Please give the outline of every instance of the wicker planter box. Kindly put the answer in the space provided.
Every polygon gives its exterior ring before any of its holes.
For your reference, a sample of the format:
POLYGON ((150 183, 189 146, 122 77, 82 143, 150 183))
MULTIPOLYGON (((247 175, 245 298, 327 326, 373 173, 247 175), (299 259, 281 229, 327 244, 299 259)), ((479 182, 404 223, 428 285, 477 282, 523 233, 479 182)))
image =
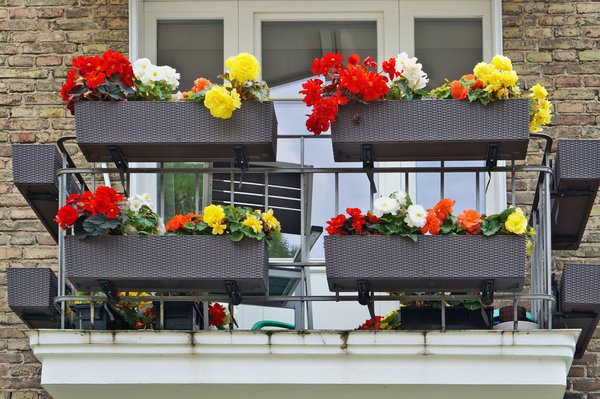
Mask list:
POLYGON ((487 158, 489 144, 497 144, 497 159, 525 159, 529 138, 529 99, 515 99, 492 103, 487 106, 472 104, 467 101, 453 100, 386 101, 369 104, 352 103, 339 108, 338 117, 332 127, 332 138, 335 162, 353 162, 362 160, 362 144, 372 144, 373 161, 463 160, 483 160, 487 158))
POLYGON ((371 291, 459 291, 479 291, 486 281, 494 280, 495 291, 521 291, 523 287, 527 260, 525 237, 504 235, 490 237, 478 236, 419 236, 418 242, 414 242, 407 238, 395 236, 371 235, 373 236, 325 236, 326 272, 330 290, 334 292, 349 291, 357 291, 358 280, 366 280, 371 291))
POLYGON ((57 295, 58 289, 57 278, 50 268, 9 268, 7 271, 7 280, 8 304, 12 311, 18 315, 30 328, 56 328, 60 326, 59 319, 59 313, 54 304, 54 300, 57 295))
POLYGON ((561 279, 560 288, 560 310, 563 312, 591 312, 600 313, 600 265, 578 264, 565 264, 561 279))
MULTIPOLYGON (((55 145, 51 144, 34 145, 30 144, 16 144, 12 146, 13 178, 14 183, 44 226, 57 242, 59 225, 53 220, 58 209, 58 199, 59 187, 56 173, 62 166, 61 157, 55 145)), ((69 193, 80 192, 70 175, 68 179, 69 184, 68 189, 69 193)))
POLYGON ((555 195, 552 208, 552 249, 559 250, 574 250, 578 248, 587 224, 600 184, 600 162, 598 162, 598 154, 600 154, 600 140, 558 140, 557 151, 554 173, 555 195))
POLYGON ((245 102, 241 108, 235 111, 230 119, 225 120, 212 117, 207 109, 202 104, 189 102, 166 102, 133 101, 129 102, 80 102, 75 104, 75 120, 78 145, 89 162, 113 161, 107 146, 114 145, 118 146, 127 161, 141 162, 232 161, 235 155, 234 145, 245 145, 248 161, 274 161, 276 157, 276 146, 277 124, 273 103, 245 102))
MULTIPOLYGON (((121 318, 119 314, 104 304, 94 304, 94 330, 107 330, 128 329, 131 327, 121 318)), ((91 307, 89 303, 87 304, 79 304, 69 305, 69 307, 75 316, 74 322, 75 326, 74 329, 91 330, 91 307)))
POLYGON ((190 290, 203 292, 226 293, 224 281, 228 280, 235 281, 242 293, 266 293, 268 285, 268 254, 265 242, 252 239, 245 239, 240 242, 232 242, 229 237, 197 236, 115 236, 95 237, 81 240, 69 235, 65 240, 65 277, 80 291, 100 291, 99 281, 106 280, 119 290, 145 291, 190 290))
MULTIPOLYGON (((188 302, 179 301, 175 302, 163 302, 164 311, 163 324, 162 329, 167 330, 198 330, 202 329, 202 316, 198 305, 194 302, 188 302)), ((153 306, 156 311, 155 329, 161 329, 160 322, 160 316, 161 312, 160 307, 160 302, 153 302, 153 306)))
MULTIPOLYGON (((446 320, 445 329, 450 330, 483 329, 492 329, 493 308, 489 307, 484 309, 471 310, 461 307, 447 307, 445 313, 446 320)), ((437 308, 409 307, 401 307, 399 311, 403 330, 442 330, 442 325, 441 320, 442 316, 441 309, 437 308)))

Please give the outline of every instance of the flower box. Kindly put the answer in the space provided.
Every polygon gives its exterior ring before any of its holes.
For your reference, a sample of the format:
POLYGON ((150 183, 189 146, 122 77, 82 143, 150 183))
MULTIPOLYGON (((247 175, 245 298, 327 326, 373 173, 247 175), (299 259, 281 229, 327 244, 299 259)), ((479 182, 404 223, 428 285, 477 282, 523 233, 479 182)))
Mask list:
POLYGON ((268 254, 265 242, 252 239, 244 239, 239 242, 232 242, 228 236, 213 236, 192 235, 188 236, 113 236, 91 237, 84 240, 79 240, 73 236, 66 237, 64 250, 66 278, 80 291, 100 291, 100 286, 98 282, 104 280, 112 284, 114 288, 123 291, 149 291, 190 290, 202 292, 226 293, 225 281, 235 281, 241 293, 266 293, 268 285, 268 254))
MULTIPOLYGON (((444 329, 451 330, 482 329, 492 329, 493 308, 489 307, 481 309, 471 310, 461 307, 446 307, 445 312, 446 321, 444 329)), ((428 307, 401 307, 399 311, 402 329, 407 330, 442 330, 442 316, 441 309, 428 307)))
POLYGON ((59 327, 59 313, 54 304, 54 300, 57 295, 58 289, 57 277, 51 269, 47 268, 9 268, 7 271, 7 280, 8 304, 12 311, 18 315, 30 328, 55 328, 59 327))
MULTIPOLYGON (((169 302, 163 302, 164 313, 162 329, 167 330, 202 330, 202 317, 201 312, 196 302, 180 301, 169 302)), ((157 301, 153 302, 153 307, 156 311, 156 319, 154 325, 155 330, 161 329, 160 318, 161 313, 160 302, 157 301)))
POLYGON ((243 107, 235 112, 230 119, 225 120, 212 117, 208 109, 199 103, 188 102, 141 101, 113 102, 88 101, 75 103, 75 120, 78 145, 89 162, 100 162, 113 161, 108 146, 118 146, 127 161, 142 162, 231 161, 235 159, 235 145, 244 145, 248 161, 275 161, 276 151, 277 122, 273 103, 244 102, 243 107))
MULTIPOLYGON (((94 330, 109 330, 126 329, 130 328, 118 313, 112 310, 105 304, 94 304, 94 330)), ((69 305, 69 307, 75 316, 75 329, 86 330, 91 330, 91 306, 88 302, 87 304, 77 304, 69 305)))
POLYGON ((497 144, 497 160, 525 159, 530 135, 529 130, 529 99, 512 99, 491 103, 486 106, 459 100, 426 100, 373 102, 369 104, 351 103, 340 107, 336 121, 332 126, 332 138, 335 162, 354 162, 362 160, 363 144, 371 144, 374 161, 474 160, 487 160, 489 144, 497 144))
MULTIPOLYGON (((57 171, 62 168, 62 159, 55 145, 51 144, 34 145, 30 144, 16 144, 12 145, 13 179, 15 185, 21 193, 46 229, 57 242, 59 225, 53 220, 58 208, 58 201, 59 187, 57 177, 57 171)), ((75 193, 80 191, 72 178, 68 175, 68 193, 75 193)))
POLYGON ((600 183, 600 164, 597 159, 600 152, 600 140, 584 140, 578 139, 576 140, 558 140, 556 159, 554 171, 554 189, 557 194, 553 197, 552 212, 552 250, 574 250, 578 249, 596 198, 600 183))
POLYGON ((326 271, 329 287, 332 292, 357 291, 358 281, 363 280, 367 282, 371 291, 406 291, 410 292, 429 291, 480 291, 486 281, 494 281, 494 290, 518 292, 523 289, 527 259, 526 250, 526 237, 510 235, 484 236, 465 236, 461 235, 435 236, 429 235, 419 236, 417 243, 404 237, 383 235, 353 236, 334 235, 325 237, 326 271))

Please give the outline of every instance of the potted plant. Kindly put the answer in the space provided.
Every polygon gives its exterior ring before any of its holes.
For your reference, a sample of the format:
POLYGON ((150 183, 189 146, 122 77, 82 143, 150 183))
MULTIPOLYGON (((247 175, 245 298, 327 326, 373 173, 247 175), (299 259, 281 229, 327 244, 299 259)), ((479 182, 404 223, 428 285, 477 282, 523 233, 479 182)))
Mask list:
POLYGON ((249 209, 230 206, 210 205, 205 208, 203 214, 176 215, 166 224, 166 235, 159 235, 160 221, 150 203, 143 203, 135 198, 128 199, 128 209, 124 211, 119 210, 119 203, 123 198, 112 189, 107 187, 98 187, 95 193, 85 192, 79 197, 71 196, 57 214, 57 222, 64 228, 73 227, 74 235, 65 237, 65 275, 78 290, 89 291, 98 291, 102 280, 110 282, 115 289, 155 291, 176 290, 191 290, 205 292, 227 293, 228 282, 234 283, 240 293, 265 293, 268 286, 268 254, 266 246, 274 236, 280 234, 280 224, 271 211, 257 212, 249 209))
POLYGON ((249 161, 274 161, 276 157, 276 144, 277 124, 273 104, 268 101, 268 86, 258 79, 260 67, 255 57, 247 53, 242 53, 227 60, 228 71, 223 75, 225 85, 202 84, 202 90, 197 90, 190 95, 174 94, 179 84, 179 74, 171 67, 154 65, 147 59, 140 59, 132 64, 119 53, 109 50, 100 57, 76 57, 60 92, 75 116, 77 141, 87 160, 91 162, 113 161, 117 150, 126 161, 152 162, 185 161, 231 161, 235 159, 237 148, 241 148, 249 161))
POLYGON ((411 58, 403 53, 382 63, 382 71, 377 73, 377 64, 369 57, 363 60, 355 54, 351 55, 345 67, 342 55, 329 53, 313 62, 311 73, 326 79, 314 78, 303 84, 304 102, 313 109, 306 123, 307 129, 317 135, 331 128, 335 161, 370 161, 362 154, 367 146, 372 161, 456 160, 499 159, 525 159, 530 131, 540 131, 540 126, 550 122, 550 104, 546 99, 547 92, 539 85, 533 86, 531 95, 521 96, 517 83, 518 77, 507 57, 495 56, 490 64, 480 63, 474 69, 474 73, 428 92, 423 89, 429 80, 415 57, 411 58), (445 101, 430 101, 441 98, 445 101))
POLYGON ((369 291, 464 291, 469 292, 481 290, 486 282, 493 282, 494 290, 505 291, 521 291, 525 276, 527 236, 535 233, 527 224, 527 219, 519 208, 510 208, 497 215, 484 216, 473 210, 466 210, 457 216, 452 215, 454 201, 446 198, 428 210, 419 205, 413 204, 409 196, 402 192, 374 200, 374 210, 365 214, 358 208, 347 208, 348 216, 342 214, 330 219, 327 229, 329 235, 325 237, 326 272, 330 290, 334 292, 358 290, 359 282, 365 282, 369 291))

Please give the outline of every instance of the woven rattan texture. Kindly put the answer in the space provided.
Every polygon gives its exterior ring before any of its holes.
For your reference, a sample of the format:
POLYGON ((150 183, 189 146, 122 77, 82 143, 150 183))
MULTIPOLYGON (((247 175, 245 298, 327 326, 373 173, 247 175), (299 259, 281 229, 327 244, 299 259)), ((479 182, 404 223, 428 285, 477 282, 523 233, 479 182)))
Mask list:
POLYGON ((177 288, 177 281, 190 280, 236 280, 249 279, 258 280, 264 283, 263 287, 268 287, 268 253, 264 242, 251 239, 244 239, 240 242, 233 242, 226 236, 221 237, 205 236, 108 236, 78 240, 74 237, 65 237, 65 276, 72 281, 82 279, 163 280, 164 285, 169 285, 169 280, 173 281, 172 288, 177 288))
POLYGON ((75 105, 75 116, 77 139, 79 143, 86 144, 154 143, 206 143, 245 144, 261 142, 276 142, 277 124, 273 103, 244 102, 243 106, 234 112, 232 118, 224 120, 212 117, 207 109, 202 104, 190 102, 169 102, 132 101, 128 102, 80 102, 75 105))
POLYGON ((58 186, 56 175, 57 170, 61 168, 62 162, 55 144, 43 144, 39 145, 31 144, 13 144, 12 149, 13 175, 13 180, 15 184, 33 184, 40 185, 45 184, 58 186))
POLYGON ((600 312, 600 265, 578 264, 565 264, 561 280, 561 288, 560 292, 561 310, 564 312, 579 311, 593 311, 600 312))
POLYGON ((52 270, 48 268, 8 268, 7 273, 8 301, 10 307, 17 308, 33 308, 37 307, 46 308, 54 308, 53 301, 57 294, 57 289, 58 285, 56 276, 52 270))
POLYGON ((449 281, 481 279, 524 279, 526 261, 525 238, 517 236, 420 236, 416 243, 404 237, 384 236, 325 236, 326 273, 331 286, 336 279, 349 280, 369 279, 388 280, 414 280, 416 287, 430 286, 429 282, 443 286, 445 280, 449 281))
POLYGON ((367 104, 351 103, 340 108, 337 119, 332 128, 332 142, 389 142, 402 141, 406 142, 449 141, 481 141, 489 137, 494 137, 494 141, 513 140, 527 140, 529 136, 529 99, 515 99, 492 103, 487 106, 456 100, 389 101, 367 104), (356 114, 361 118, 356 124, 356 114))
POLYGON ((600 181, 600 140, 584 140, 580 139, 572 140, 566 140, 560 139, 557 144, 556 167, 556 178, 558 181, 563 180, 593 180, 600 181))

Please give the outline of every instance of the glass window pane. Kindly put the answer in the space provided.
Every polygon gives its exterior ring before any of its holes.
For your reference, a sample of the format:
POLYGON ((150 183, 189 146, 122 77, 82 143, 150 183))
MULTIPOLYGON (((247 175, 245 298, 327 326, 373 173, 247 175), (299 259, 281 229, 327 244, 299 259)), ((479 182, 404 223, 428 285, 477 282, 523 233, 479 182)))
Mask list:
POLYGON ((442 85, 445 79, 454 80, 465 74, 471 73, 474 66, 482 60, 482 21, 478 19, 415 19, 415 56, 418 57, 430 79, 428 89, 442 85))
MULTIPOLYGON (((166 221, 170 220, 175 214, 185 214, 196 211, 196 203, 201 209, 202 201, 202 196, 203 174, 197 175, 193 173, 165 173, 164 178, 164 216, 166 221), (199 194, 197 201, 196 196, 197 189, 199 194)), ((203 163, 190 163, 165 163, 164 167, 169 168, 202 167, 203 163)))
POLYGON ((224 44, 223 20, 160 20, 157 27, 157 65, 168 65, 174 68, 181 74, 179 90, 188 91, 193 85, 194 80, 201 76, 216 82, 218 75, 223 74, 224 44))
POLYGON ((328 52, 339 52, 346 57, 356 52, 362 57, 371 56, 376 59, 377 54, 376 43, 376 21, 355 21, 351 22, 337 21, 304 21, 300 22, 290 21, 271 21, 262 23, 262 49, 263 77, 272 87, 310 77, 310 66, 314 58, 319 58, 328 52))
MULTIPOLYGON (((424 71, 428 73, 430 80, 427 90, 443 84, 444 79, 455 80, 465 74, 472 73, 473 66, 482 61, 483 53, 482 30, 482 21, 478 19, 415 19, 415 55, 423 65, 424 71)), ((445 173, 444 178, 444 196, 456 199, 455 214, 461 213, 463 209, 476 209, 477 205, 476 196, 476 175, 472 173, 445 173)), ((427 208, 433 206, 441 197, 440 185, 441 181, 440 174, 417 174, 417 201, 427 208)), ((444 166, 483 166, 483 161, 446 162, 444 166)), ((485 188, 485 177, 480 177, 480 204, 483 204, 485 188)), ((440 162, 417 162, 417 166, 440 166, 440 162)))

